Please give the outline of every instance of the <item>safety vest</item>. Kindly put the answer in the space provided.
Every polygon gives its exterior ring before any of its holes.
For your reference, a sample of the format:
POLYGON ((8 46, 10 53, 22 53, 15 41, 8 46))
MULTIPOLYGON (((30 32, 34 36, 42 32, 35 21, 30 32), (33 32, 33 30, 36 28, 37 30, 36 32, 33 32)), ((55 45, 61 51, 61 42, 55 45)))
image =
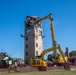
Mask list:
POLYGON ((12 60, 9 60, 8 64, 9 63, 10 66, 12 64, 12 60))

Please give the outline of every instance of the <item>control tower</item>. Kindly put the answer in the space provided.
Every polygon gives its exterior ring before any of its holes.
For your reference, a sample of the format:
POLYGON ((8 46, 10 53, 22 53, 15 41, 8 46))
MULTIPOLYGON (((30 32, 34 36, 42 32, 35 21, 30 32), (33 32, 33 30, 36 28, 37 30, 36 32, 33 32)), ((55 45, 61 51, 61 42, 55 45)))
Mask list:
POLYGON ((36 21, 40 19, 39 17, 35 16, 27 16, 25 21, 25 25, 24 29, 25 27, 24 32, 24 37, 25 35, 24 40, 24 62, 25 64, 29 64, 30 62, 30 58, 34 58, 39 55, 40 55, 43 49, 42 46, 42 29, 41 22, 40 22, 36 24, 36 21))

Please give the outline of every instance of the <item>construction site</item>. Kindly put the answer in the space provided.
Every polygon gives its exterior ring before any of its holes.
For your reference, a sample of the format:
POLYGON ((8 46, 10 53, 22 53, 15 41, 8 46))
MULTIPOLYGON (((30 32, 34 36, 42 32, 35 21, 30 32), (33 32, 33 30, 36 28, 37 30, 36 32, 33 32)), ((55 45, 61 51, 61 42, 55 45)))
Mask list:
POLYGON ((0 0, 0 75, 76 75, 76 0, 0 0))
POLYGON ((14 72, 18 72, 23 73, 24 71, 24 73, 28 72, 49 71, 63 71, 67 70, 69 71, 76 70, 76 56, 70 56, 69 53, 69 48, 67 47, 65 48, 66 54, 64 53, 62 47, 61 49, 61 45, 57 42, 59 41, 56 41, 56 38, 54 30, 54 23, 53 23, 54 21, 52 16, 54 15, 51 14, 49 14, 41 18, 37 16, 26 16, 26 18, 24 24, 24 35, 21 34, 21 37, 24 38, 24 63, 21 63, 14 59, 8 56, 8 54, 6 52, 0 53, 0 73, 6 73, 10 72, 10 73, 14 72), (50 34, 52 38, 51 41, 52 39, 51 45, 52 43, 52 48, 50 45, 50 48, 43 50, 43 42, 42 44, 44 36, 41 34, 43 34, 42 25, 43 27, 42 22, 43 21, 47 19, 50 20, 50 26, 48 30, 50 29, 50 34), (47 58, 47 59, 46 61, 44 55, 50 52, 53 52, 53 54, 49 54, 47 58))

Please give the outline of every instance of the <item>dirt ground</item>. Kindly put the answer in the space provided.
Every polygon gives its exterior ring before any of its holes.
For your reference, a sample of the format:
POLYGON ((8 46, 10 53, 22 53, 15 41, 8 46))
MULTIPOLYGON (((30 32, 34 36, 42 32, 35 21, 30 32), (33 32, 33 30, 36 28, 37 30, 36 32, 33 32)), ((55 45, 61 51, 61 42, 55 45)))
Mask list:
MULTIPOLYGON (((38 71, 37 67, 25 66, 27 67, 17 67, 19 68, 19 72, 23 72, 21 73, 26 72, 37 72, 38 71)), ((62 66, 60 67, 47 67, 47 71, 64 71, 64 67, 62 66)), ((0 73, 8 73, 9 71, 8 67, 7 69, 0 69, 0 73)), ((71 70, 76 70, 76 66, 70 66, 71 68, 71 70)))

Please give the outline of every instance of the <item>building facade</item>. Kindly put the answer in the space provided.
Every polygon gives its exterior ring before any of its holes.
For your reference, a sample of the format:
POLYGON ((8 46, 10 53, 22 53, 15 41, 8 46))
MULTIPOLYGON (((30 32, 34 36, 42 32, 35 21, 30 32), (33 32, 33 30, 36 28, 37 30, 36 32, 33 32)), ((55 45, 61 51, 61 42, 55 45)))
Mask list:
POLYGON ((32 58, 36 58, 35 57, 40 55, 43 49, 42 46, 42 27, 40 22, 36 23, 37 19, 38 20, 40 19, 36 16, 27 16, 26 18, 25 25, 24 29, 25 27, 24 31, 25 30, 24 32, 25 34, 24 41, 24 52, 25 50, 24 54, 25 52, 24 57, 24 62, 25 64, 29 64, 30 62, 31 57, 32 58))

